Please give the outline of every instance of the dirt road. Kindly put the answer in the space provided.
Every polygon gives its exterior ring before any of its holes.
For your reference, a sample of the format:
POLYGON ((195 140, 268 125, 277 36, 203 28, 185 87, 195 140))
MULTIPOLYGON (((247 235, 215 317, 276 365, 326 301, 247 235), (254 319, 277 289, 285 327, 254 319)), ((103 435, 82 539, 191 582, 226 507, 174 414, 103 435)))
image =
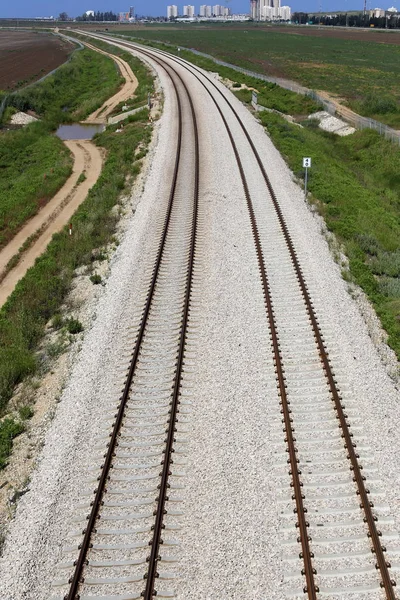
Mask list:
POLYGON ((89 48, 100 53, 110 57, 118 64, 122 75, 125 79, 125 83, 121 89, 113 96, 106 101, 102 106, 86 118, 85 123, 106 124, 108 117, 118 104, 132 97, 134 94, 138 85, 138 81, 131 68, 127 62, 112 54, 106 52, 86 42, 82 42, 89 48))
POLYGON ((39 213, 29 221, 0 253, 0 280, 2 279, 0 287, 0 308, 4 304, 18 282, 44 251, 51 240, 53 234, 61 230, 69 220, 80 205, 85 199, 90 189, 96 182, 101 172, 103 161, 101 150, 89 141, 66 141, 65 143, 74 155, 74 162, 73 173, 64 185, 39 213), (22 255, 18 263, 14 268, 4 275, 8 262, 16 255, 23 244, 31 236, 37 236, 36 240, 22 255), (79 176, 83 173, 87 177, 83 182, 78 183, 79 176))

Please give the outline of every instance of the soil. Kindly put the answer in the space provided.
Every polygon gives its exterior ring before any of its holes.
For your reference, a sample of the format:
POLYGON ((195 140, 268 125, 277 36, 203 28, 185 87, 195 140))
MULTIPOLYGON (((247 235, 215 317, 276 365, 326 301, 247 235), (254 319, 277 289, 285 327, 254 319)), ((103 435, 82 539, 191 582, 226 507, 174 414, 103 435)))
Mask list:
POLYGON ((39 79, 66 61, 74 48, 74 44, 48 33, 40 33, 24 31, 0 31, 0 90, 11 91, 39 79))
POLYGON ((18 282, 44 251, 51 240, 53 234, 62 229, 86 197, 90 188, 95 184, 101 172, 103 161, 102 150, 89 141, 85 140, 75 141, 71 140, 64 142, 74 155, 74 163, 73 172, 59 192, 51 199, 39 213, 29 221, 0 253, 0 307, 4 304, 18 282), (20 260, 16 266, 4 276, 7 263, 16 255, 23 244, 31 236, 37 236, 36 240, 22 255, 20 260), (83 173, 87 178, 82 182, 78 184, 78 178, 83 173))

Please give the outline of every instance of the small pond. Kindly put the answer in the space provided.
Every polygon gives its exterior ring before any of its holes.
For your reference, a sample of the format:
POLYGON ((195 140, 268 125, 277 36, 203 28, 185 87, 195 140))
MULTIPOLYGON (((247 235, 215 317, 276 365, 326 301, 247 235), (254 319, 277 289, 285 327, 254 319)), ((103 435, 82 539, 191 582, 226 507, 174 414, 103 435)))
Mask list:
POLYGON ((104 131, 105 126, 101 124, 74 124, 70 125, 62 125, 57 129, 56 134, 60 139, 65 140, 87 140, 92 139, 95 134, 104 131))

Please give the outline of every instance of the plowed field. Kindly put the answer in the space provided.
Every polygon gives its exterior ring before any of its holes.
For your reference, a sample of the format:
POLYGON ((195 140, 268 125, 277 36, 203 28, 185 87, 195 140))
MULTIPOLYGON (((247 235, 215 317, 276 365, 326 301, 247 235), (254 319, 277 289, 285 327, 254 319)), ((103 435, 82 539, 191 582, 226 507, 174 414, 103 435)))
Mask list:
POLYGON ((71 44, 51 34, 22 31, 0 31, 0 90, 11 91, 39 79, 66 61, 73 48, 71 44))

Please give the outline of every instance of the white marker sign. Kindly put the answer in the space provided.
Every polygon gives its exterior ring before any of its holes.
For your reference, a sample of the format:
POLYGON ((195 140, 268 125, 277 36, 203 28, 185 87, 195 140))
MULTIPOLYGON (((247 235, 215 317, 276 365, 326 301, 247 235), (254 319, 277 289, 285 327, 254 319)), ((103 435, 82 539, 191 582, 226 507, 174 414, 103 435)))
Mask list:
POLYGON ((303 157, 303 168, 310 168, 311 166, 311 158, 309 157, 303 157))

